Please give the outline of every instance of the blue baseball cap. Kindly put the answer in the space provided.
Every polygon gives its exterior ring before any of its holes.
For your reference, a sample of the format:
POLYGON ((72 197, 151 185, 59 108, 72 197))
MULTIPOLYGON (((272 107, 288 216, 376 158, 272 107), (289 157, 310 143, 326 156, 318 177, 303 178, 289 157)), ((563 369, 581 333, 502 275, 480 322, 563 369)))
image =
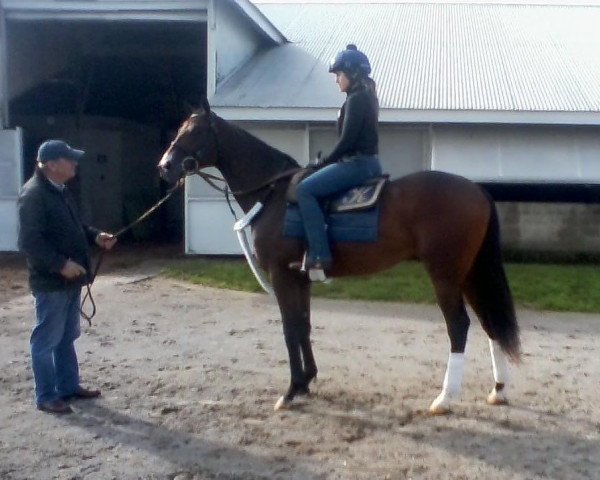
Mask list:
POLYGON ((65 158, 69 160, 78 161, 81 159, 85 152, 82 150, 75 149, 71 147, 65 142, 61 140, 56 140, 48 140, 41 144, 38 150, 37 159, 39 163, 45 163, 48 161, 57 160, 61 158, 65 158))

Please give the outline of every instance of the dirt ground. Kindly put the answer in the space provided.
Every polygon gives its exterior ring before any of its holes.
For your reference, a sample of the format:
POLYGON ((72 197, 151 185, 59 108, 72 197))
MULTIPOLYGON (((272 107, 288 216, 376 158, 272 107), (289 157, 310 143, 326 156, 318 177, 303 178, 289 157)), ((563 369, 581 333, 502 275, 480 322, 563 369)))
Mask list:
POLYGON ((94 288, 99 311, 92 328, 82 323, 82 336, 77 345, 84 384, 103 389, 100 400, 74 402, 75 414, 60 417, 39 412, 34 408, 28 341, 32 320, 32 303, 26 289, 21 258, 0 257, 0 479, 232 479, 600 479, 600 316, 519 311, 525 362, 513 371, 509 407, 488 407, 484 400, 493 383, 488 347, 480 326, 474 321, 470 335, 462 400, 448 417, 429 417, 425 411, 441 387, 448 347, 445 327, 436 307, 316 300, 313 304, 313 341, 320 374, 312 395, 291 410, 274 413, 272 406, 289 382, 287 360, 277 306, 266 296, 195 287, 156 276, 161 262, 113 262, 94 288))

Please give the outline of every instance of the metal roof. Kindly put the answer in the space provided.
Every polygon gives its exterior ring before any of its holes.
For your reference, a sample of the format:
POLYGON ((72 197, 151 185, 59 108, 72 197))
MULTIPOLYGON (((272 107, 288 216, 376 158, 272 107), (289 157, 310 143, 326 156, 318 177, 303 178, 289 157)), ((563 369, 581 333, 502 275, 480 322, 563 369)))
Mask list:
POLYGON ((415 111, 530 112, 600 112, 600 6, 581 6, 445 3, 318 3, 266 4, 256 1, 257 5, 283 34, 314 59, 295 64, 296 52, 292 55, 289 47, 278 47, 262 55, 217 89, 216 104, 232 107, 322 107, 341 103, 332 76, 323 75, 330 58, 348 43, 356 43, 371 59, 382 108, 415 111), (307 88, 301 88, 300 81, 306 82, 307 88))
POLYGON ((316 107, 323 108, 338 108, 343 101, 343 96, 337 89, 328 70, 327 66, 298 46, 290 44, 269 49, 260 53, 228 79, 217 86, 217 92, 210 102, 215 106, 260 107, 264 108, 273 107, 306 108, 316 107))

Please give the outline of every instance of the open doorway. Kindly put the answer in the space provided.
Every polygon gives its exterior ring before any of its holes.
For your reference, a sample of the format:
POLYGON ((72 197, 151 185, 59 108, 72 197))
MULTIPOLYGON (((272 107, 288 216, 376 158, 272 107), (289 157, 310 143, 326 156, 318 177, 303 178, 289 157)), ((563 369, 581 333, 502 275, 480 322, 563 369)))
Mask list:
MULTIPOLYGON (((185 115, 185 103, 206 94, 206 26, 205 22, 12 20, 7 23, 9 115, 10 126, 21 126, 24 132, 24 178, 28 178, 34 170, 36 147, 46 138, 59 137, 87 151, 74 187, 78 194, 83 217, 88 223, 113 232, 133 220, 160 197, 168 187, 159 180, 155 167, 172 134, 185 115)), ((183 201, 181 193, 165 205, 157 216, 133 230, 128 238, 135 241, 180 242, 183 238, 183 201)))

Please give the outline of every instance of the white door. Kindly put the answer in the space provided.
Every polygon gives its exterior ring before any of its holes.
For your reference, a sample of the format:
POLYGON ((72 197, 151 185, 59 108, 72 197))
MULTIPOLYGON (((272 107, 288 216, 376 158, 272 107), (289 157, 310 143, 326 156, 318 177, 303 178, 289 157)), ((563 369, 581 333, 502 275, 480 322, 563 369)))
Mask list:
POLYGON ((15 130, 0 130, 0 251, 17 251, 17 234, 18 230, 17 213, 17 200, 20 187, 22 183, 22 130, 19 127, 15 130))

